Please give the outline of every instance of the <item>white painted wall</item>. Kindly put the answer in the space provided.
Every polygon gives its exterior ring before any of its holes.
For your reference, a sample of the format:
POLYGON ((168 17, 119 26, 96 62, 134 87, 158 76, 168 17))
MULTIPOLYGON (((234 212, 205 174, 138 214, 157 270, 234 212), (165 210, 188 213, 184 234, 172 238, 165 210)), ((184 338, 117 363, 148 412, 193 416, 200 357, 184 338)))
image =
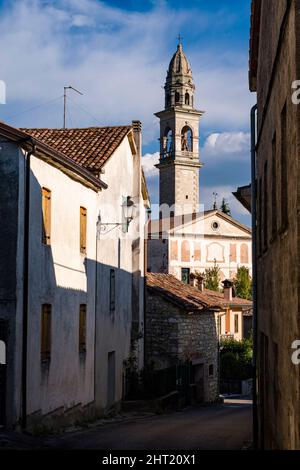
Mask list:
POLYGON ((30 287, 28 346, 28 415, 37 412, 48 413, 62 406, 69 408, 79 404, 86 405, 94 400, 94 336, 95 314, 95 270, 96 248, 96 224, 101 195, 73 180, 59 170, 37 158, 32 156, 31 196, 30 218, 31 222, 30 239, 30 272, 29 283, 30 287), (41 365, 40 354, 41 308, 42 303, 52 304, 51 359, 49 368, 41 365), (41 243, 42 233, 41 187, 51 190, 51 246, 45 246, 41 243), (87 304, 87 350, 85 360, 81 360, 78 348, 79 318, 79 307, 81 303, 87 304), (87 252, 86 257, 80 253, 80 206, 87 208, 87 252))
MULTIPOLYGON (((131 222, 128 233, 123 234, 121 226, 108 226, 105 232, 101 232, 98 244, 98 260, 100 267, 98 274, 98 304, 97 339, 97 358, 101 358, 97 363, 96 400, 99 408, 105 408, 107 392, 108 360, 108 352, 116 351, 116 402, 122 399, 122 383, 123 361, 127 359, 130 352, 132 296, 132 244, 134 239, 135 225, 131 222), (110 272, 111 267, 116 269, 116 307, 114 315, 110 315, 109 302, 109 294, 110 272)), ((107 183, 110 189, 102 193, 101 198, 102 203, 100 209, 102 223, 122 223, 122 210, 121 205, 123 196, 138 196, 133 194, 133 158, 131 152, 128 141, 126 138, 104 166, 103 180, 107 183), (112 211, 112 202, 115 209, 112 211)))
POLYGON ((220 317, 220 327, 221 325, 220 335, 222 336, 226 335, 233 336, 235 340, 239 341, 243 339, 243 314, 241 310, 236 309, 234 310, 230 310, 230 331, 226 331, 226 319, 225 314, 221 314, 220 317), (236 334, 235 329, 235 315, 238 315, 238 331, 236 334))
MULTIPOLYGON (((212 268, 215 260, 221 271, 221 280, 234 277, 237 272, 238 267, 243 266, 247 267, 252 275, 252 244, 251 235, 239 227, 217 215, 213 215, 198 219, 195 221, 186 220, 184 224, 177 227, 171 232, 169 226, 164 228, 170 235, 164 240, 150 240, 148 252, 148 265, 152 272, 168 272, 181 280, 181 268, 189 268, 191 272, 204 272, 205 269, 212 268), (190 249, 190 261, 183 261, 181 254, 181 246, 188 241, 190 249), (247 245, 248 249, 248 263, 242 262, 241 255, 241 249, 242 245, 247 245), (168 254, 168 258, 167 269, 162 266, 160 253, 161 255, 162 250, 168 254), (236 245, 236 260, 233 260, 230 255, 230 248, 231 244, 236 245), (173 241, 177 241, 178 246, 177 257, 173 257, 174 253, 171 247, 173 241), (195 256, 195 247, 200 245, 201 253, 201 257, 198 261, 195 256), (212 225, 216 220, 219 225, 218 231, 212 230, 212 225), (168 250, 163 249, 163 243, 168 243, 168 250)), ((158 223, 153 223, 154 230, 157 230, 158 223)), ((152 236, 156 236, 155 232, 152 236)))
MULTIPOLYGON (((71 178, 59 169, 36 157, 31 156, 30 230, 29 283, 30 287, 28 333, 27 415, 38 416, 78 407, 96 404, 98 412, 107 408, 107 375, 108 353, 116 351, 115 401, 120 402, 122 394, 123 361, 127 359, 130 352, 132 309, 132 244, 135 243, 135 251, 139 268, 139 319, 143 333, 144 273, 144 257, 143 236, 145 213, 143 205, 140 215, 130 224, 128 233, 124 234, 120 227, 114 227, 109 237, 101 233, 97 240, 97 224, 99 213, 103 222, 122 222, 122 196, 132 196, 137 206, 140 202, 140 185, 133 180, 141 178, 139 155, 133 155, 127 136, 105 165, 102 178, 108 185, 108 189, 98 193, 71 178), (48 367, 41 363, 41 307, 43 303, 52 304, 51 347, 51 360, 48 367), (42 245, 42 224, 41 187, 51 190, 51 246, 42 245), (81 303, 87 304, 87 329, 86 333, 87 347, 85 358, 79 354, 79 307, 81 303), (87 256, 80 254, 80 206, 87 208, 87 256), (116 310, 113 319, 110 314, 109 301, 109 272, 112 267, 116 270, 116 310)), ((10 419, 13 424, 20 418, 21 402, 22 326, 24 214, 24 154, 12 146, 19 163, 19 191, 18 200, 19 208, 18 241, 16 257, 17 263, 16 307, 15 326, 17 339, 14 352, 14 377, 11 389, 14 394, 14 416, 10 419)), ((139 356, 138 361, 139 367, 143 367, 143 338, 138 343, 139 356)))

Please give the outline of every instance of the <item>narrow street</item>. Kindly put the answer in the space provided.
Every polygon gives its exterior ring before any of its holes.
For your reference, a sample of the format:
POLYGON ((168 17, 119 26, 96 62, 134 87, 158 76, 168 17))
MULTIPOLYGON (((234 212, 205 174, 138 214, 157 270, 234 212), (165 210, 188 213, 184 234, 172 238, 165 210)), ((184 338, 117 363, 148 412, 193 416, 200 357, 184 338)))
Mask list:
POLYGON ((224 404, 207 407, 200 407, 190 408, 180 412, 132 420, 121 423, 109 424, 88 430, 67 434, 60 437, 45 439, 42 447, 66 449, 102 449, 121 450, 125 449, 134 450, 187 449, 212 450, 239 450, 252 439, 252 404, 250 400, 232 399, 226 400, 224 404))

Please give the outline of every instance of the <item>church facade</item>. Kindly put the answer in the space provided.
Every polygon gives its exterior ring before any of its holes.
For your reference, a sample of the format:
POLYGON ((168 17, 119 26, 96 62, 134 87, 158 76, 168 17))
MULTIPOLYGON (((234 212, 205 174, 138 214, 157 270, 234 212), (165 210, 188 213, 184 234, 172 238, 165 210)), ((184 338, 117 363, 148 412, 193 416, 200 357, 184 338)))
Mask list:
POLYGON ((165 85, 165 109, 155 114, 160 120, 160 160, 156 166, 159 170, 159 191, 160 215, 159 220, 150 220, 148 228, 148 272, 169 273, 188 284, 191 273, 198 272, 202 273, 216 264, 220 267, 220 281, 235 278, 239 266, 246 266, 251 273, 251 230, 231 217, 218 210, 203 211, 203 206, 200 206, 199 174, 202 166, 199 149, 199 129, 200 119, 204 112, 196 109, 194 100, 195 88, 191 67, 183 51, 182 44, 178 44, 177 49, 170 62, 165 85))

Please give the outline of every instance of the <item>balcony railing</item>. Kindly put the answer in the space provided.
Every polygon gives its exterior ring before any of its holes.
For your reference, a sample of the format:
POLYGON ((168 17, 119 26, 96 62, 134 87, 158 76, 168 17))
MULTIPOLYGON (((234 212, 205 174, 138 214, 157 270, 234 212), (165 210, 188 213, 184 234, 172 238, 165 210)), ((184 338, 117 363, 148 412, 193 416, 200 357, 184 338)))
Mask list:
POLYGON ((234 335, 232 334, 226 334, 224 335, 220 335, 220 340, 225 340, 234 339, 234 335))

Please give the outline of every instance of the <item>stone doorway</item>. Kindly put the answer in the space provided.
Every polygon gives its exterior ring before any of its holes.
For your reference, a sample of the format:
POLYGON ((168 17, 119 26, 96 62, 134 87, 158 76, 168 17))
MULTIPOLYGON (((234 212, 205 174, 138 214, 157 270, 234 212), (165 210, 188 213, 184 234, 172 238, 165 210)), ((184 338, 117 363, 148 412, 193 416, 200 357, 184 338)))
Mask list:
POLYGON ((110 407, 114 404, 115 400, 115 351, 113 351, 108 353, 108 364, 107 385, 107 406, 110 407))
POLYGON ((197 403, 204 403, 205 401, 205 380, 204 373, 205 367, 204 369, 204 364, 195 364, 197 365, 193 365, 193 369, 195 388, 195 399, 197 403))

